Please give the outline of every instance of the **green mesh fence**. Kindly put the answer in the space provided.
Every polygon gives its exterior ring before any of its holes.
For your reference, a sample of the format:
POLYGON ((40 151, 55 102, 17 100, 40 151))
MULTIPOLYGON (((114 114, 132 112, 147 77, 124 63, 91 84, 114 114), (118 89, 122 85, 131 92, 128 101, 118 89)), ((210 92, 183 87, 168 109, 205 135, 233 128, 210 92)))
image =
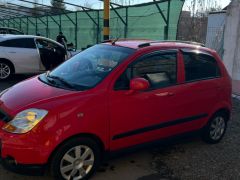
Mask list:
MULTIPOLYGON (((110 20, 110 38, 139 38, 161 40, 165 39, 172 40, 176 39, 178 20, 185 0, 163 0, 160 1, 130 6, 115 8, 115 11, 111 9, 110 20)), ((55 40, 59 31, 62 31, 67 38, 68 42, 72 42, 79 49, 102 41, 103 19, 103 10, 94 10, 92 11, 87 11, 88 13, 81 11, 53 16, 18 18, 7 20, 1 20, 0 25, 17 28, 27 34, 31 34, 35 35, 39 33, 42 36, 48 37, 55 40)))

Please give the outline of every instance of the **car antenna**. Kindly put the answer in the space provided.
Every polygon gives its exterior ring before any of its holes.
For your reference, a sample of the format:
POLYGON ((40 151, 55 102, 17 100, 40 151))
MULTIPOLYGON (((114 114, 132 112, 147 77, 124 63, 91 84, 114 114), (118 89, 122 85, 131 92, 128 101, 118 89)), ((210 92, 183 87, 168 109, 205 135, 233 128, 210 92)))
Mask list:
POLYGON ((112 41, 112 45, 116 45, 115 44, 119 39, 119 37, 116 38, 116 39, 112 41))

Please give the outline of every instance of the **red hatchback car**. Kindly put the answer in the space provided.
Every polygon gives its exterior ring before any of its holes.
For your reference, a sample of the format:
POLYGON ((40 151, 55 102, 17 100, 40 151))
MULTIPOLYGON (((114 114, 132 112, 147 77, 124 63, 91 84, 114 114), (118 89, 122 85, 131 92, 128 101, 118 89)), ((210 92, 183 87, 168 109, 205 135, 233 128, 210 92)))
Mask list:
POLYGON ((164 138, 181 134, 200 130, 204 140, 210 143, 218 143, 224 135, 231 112, 231 80, 220 58, 215 51, 208 49, 197 44, 178 42, 153 42, 145 40, 121 40, 117 42, 107 42, 96 45, 82 52, 61 65, 52 71, 24 81, 6 90, 0 94, 0 127, 1 157, 5 166, 10 167, 40 167, 46 164, 50 165, 51 171, 56 179, 87 179, 92 175, 98 166, 105 152, 110 152, 164 138))

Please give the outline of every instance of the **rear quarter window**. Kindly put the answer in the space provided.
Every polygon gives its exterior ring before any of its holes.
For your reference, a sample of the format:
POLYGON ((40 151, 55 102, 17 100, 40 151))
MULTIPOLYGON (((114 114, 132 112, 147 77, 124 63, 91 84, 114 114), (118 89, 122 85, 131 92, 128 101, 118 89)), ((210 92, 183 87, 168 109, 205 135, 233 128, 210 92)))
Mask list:
POLYGON ((206 54, 202 53, 188 52, 183 52, 184 63, 185 67, 185 74, 186 82, 201 80, 208 79, 216 78, 221 76, 220 71, 220 69, 216 60, 213 56, 206 54))

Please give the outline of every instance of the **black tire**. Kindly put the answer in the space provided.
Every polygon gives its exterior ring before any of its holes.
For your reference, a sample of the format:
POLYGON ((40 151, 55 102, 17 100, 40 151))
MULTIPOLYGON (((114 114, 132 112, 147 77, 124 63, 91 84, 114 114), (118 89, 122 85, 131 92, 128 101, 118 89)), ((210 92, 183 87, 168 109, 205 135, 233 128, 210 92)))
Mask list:
POLYGON ((221 140, 224 136, 226 131, 227 125, 227 115, 223 112, 217 112, 209 121, 207 125, 203 128, 202 133, 202 139, 206 142, 210 144, 215 144, 221 141, 221 140), (218 130, 215 137, 214 135, 214 128, 215 130, 217 129, 213 126, 216 125, 217 121, 224 123, 224 127, 220 126, 219 131, 218 130), (219 118, 222 120, 217 120, 219 118))
POLYGON ((8 62, 4 60, 0 60, 0 81, 6 80, 10 78, 14 73, 14 69, 11 63, 8 62), (9 71, 10 71, 8 76, 4 77, 2 77, 1 67, 4 67, 2 66, 8 67, 9 71))
MULTIPOLYGON (((101 152, 99 144, 90 138, 84 138, 79 137, 81 138, 75 138, 66 142, 62 146, 58 148, 55 154, 52 159, 50 169, 52 174, 56 180, 66 180, 66 177, 63 176, 60 169, 61 169, 63 163, 66 163, 64 159, 63 161, 64 155, 66 155, 68 153, 73 153, 74 149, 72 152, 71 150, 72 148, 81 146, 83 147, 87 147, 91 149, 93 153, 91 154, 94 155, 94 162, 89 172, 80 179, 86 180, 90 178, 89 177, 93 175, 96 171, 99 166, 101 157, 101 152)), ((80 172, 80 170, 77 170, 77 173, 74 174, 77 176, 79 176, 80 172)), ((75 166, 76 162, 72 163, 71 164, 69 160, 69 164, 75 166)), ((65 172, 70 174, 74 171, 70 170, 69 172, 65 172)), ((84 151, 82 155, 83 155, 85 151, 84 151)), ((64 166, 66 167, 68 164, 64 166)), ((83 168, 85 167, 81 167, 81 169, 83 168)), ((92 156, 90 155, 89 155, 90 157, 92 156)))

